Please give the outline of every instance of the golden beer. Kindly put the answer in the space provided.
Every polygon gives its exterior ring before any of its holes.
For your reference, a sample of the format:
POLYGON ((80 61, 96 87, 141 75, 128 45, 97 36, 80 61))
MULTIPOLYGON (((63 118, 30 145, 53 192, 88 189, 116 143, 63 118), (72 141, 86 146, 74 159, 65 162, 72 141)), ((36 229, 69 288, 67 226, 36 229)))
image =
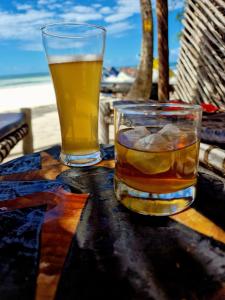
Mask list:
POLYGON ((100 56, 92 55, 85 55, 79 56, 52 57, 49 61, 49 65, 54 85, 56 96, 60 122, 61 127, 62 147, 62 153, 72 155, 84 155, 94 153, 99 151, 98 138, 98 119, 99 97, 99 93, 102 70, 102 59, 100 56))

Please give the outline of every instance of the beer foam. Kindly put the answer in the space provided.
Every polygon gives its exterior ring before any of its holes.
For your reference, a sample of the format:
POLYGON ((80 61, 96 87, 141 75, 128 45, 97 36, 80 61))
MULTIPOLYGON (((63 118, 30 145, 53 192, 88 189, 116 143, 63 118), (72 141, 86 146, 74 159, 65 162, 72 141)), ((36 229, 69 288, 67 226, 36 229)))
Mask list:
POLYGON ((49 56, 48 59, 49 64, 66 63, 80 61, 98 61, 102 60, 102 56, 101 55, 91 54, 87 54, 85 55, 71 55, 53 56, 49 56))

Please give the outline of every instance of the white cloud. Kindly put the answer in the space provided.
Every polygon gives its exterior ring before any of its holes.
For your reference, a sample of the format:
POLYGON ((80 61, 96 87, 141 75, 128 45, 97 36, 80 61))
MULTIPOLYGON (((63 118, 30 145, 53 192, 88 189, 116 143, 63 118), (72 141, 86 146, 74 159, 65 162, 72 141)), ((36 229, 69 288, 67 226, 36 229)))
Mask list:
MULTIPOLYGON (((40 27, 45 24, 50 23, 61 20, 68 21, 72 21, 83 22, 93 20, 98 20, 103 18, 101 14, 96 12, 94 8, 82 6, 73 6, 73 9, 68 12, 62 12, 59 17, 55 11, 52 11, 44 8, 39 10, 30 8, 29 10, 25 11, 19 11, 15 13, 4 11, 0 11, 0 39, 5 40, 24 40, 22 41, 34 40, 38 36, 40 36, 40 27)), ((43 4, 48 0, 38 0, 43 4)), ((19 4, 16 5, 20 8, 19 4)), ((37 49, 36 45, 34 48, 37 49)))
POLYGON ((79 6, 75 6, 74 9, 73 9, 68 12, 66 12, 61 15, 62 19, 66 20, 67 21, 83 22, 102 19, 102 14, 98 13, 93 7, 79 6))
POLYGON ((97 11, 94 7, 78 5, 77 6, 73 6, 75 7, 68 12, 63 14, 62 13, 62 18, 68 21, 84 22, 89 21, 95 20, 99 20, 103 18, 101 13, 97 11))
MULTIPOLYGON (((70 49, 79 48, 85 45, 84 42, 82 42, 71 39, 70 41, 67 41, 67 43, 60 43, 57 41, 51 41, 51 47, 57 49, 65 49, 72 48, 70 49)), ((23 43, 20 45, 20 49, 28 51, 43 51, 43 47, 41 38, 40 35, 37 39, 26 42, 28 43, 23 43)))
POLYGON ((124 32, 133 28, 134 26, 128 22, 119 22, 117 23, 113 23, 107 26, 106 29, 109 34, 114 34, 112 35, 119 34, 120 34, 124 32))
POLYGON ((184 7, 184 4, 185 0, 170 0, 168 4, 168 8, 170 11, 182 8, 184 7))
POLYGON ((20 49, 28 51, 43 51, 43 47, 40 39, 39 42, 35 41, 32 42, 32 41, 20 45, 20 49))
POLYGON ((38 0, 37 2, 37 6, 42 9, 47 9, 52 11, 53 10, 58 9, 62 9, 67 6, 73 4, 69 1, 66 1, 62 3, 62 0, 61 2, 56 0, 38 0))
POLYGON ((129 0, 131 1, 123 0, 117 0, 117 4, 115 8, 114 7, 114 12, 106 17, 105 16, 105 21, 111 23, 125 20, 130 17, 137 13, 140 13, 140 7, 139 0, 129 0))
POLYGON ((111 8, 107 6, 106 7, 102 7, 99 11, 100 13, 105 14, 109 14, 113 12, 112 8, 111 8))
POLYGON ((6 12, 0 12, 0 38, 3 39, 26 40, 30 40, 40 34, 39 29, 42 24, 43 26, 43 21, 47 23, 51 22, 53 15, 51 12, 43 11, 32 10, 22 13, 14 14, 6 12))
POLYGON ((54 3, 50 5, 49 5, 48 9, 51 10, 59 9, 63 9, 64 7, 65 6, 61 3, 54 3))
POLYGON ((98 3, 91 5, 96 8, 100 8, 102 5, 98 3))
POLYGON ((173 61, 177 61, 179 55, 180 49, 180 47, 176 48, 170 49, 169 53, 170 57, 170 60, 173 61))
POLYGON ((18 4, 20 3, 16 4, 16 9, 19 10, 28 10, 32 9, 32 6, 27 4, 18 4))
POLYGON ((65 6, 73 6, 74 4, 73 0, 66 0, 68 1, 64 1, 63 4, 65 6))
POLYGON ((0 38, 1 44, 8 41, 13 40, 17 41, 20 48, 31 51, 38 51, 42 50, 40 27, 46 24, 61 21, 77 22, 102 21, 106 20, 108 33, 110 34, 118 36, 135 27, 126 19, 140 11, 139 0, 116 0, 116 5, 111 7, 97 3, 90 5, 75 5, 75 1, 67 0, 63 3, 58 0, 38 0, 25 3, 20 0, 14 3, 15 11, 5 11, 0 9, 0 38))
POLYGON ((87 14, 94 13, 96 12, 94 8, 93 7, 78 5, 74 7, 74 12, 82 13, 87 14))
POLYGON ((51 5, 57 2, 57 0, 38 0, 37 3, 39 6, 50 5, 51 5))

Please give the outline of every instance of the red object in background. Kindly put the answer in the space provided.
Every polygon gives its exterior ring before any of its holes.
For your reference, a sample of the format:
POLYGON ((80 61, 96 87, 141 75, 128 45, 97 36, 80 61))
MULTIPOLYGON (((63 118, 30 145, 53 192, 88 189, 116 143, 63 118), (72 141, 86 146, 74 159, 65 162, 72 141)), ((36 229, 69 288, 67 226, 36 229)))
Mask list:
POLYGON ((215 106, 211 104, 208 104, 202 103, 201 106, 203 110, 203 112, 209 113, 213 113, 219 110, 218 107, 215 106))
MULTIPOLYGON (((188 104, 186 103, 181 100, 170 100, 169 103, 172 104, 188 104)), ((165 110, 172 111, 180 110, 180 109, 179 105, 177 108, 176 105, 173 106, 175 107, 169 107, 165 110)))
POLYGON ((169 101, 170 103, 181 104, 188 104, 186 103, 181 100, 177 100, 179 99, 175 100, 171 100, 169 101))
MULTIPOLYGON (((219 108, 212 104, 210 104, 202 103, 201 106, 203 110, 203 112, 208 113, 214 113, 219 110, 219 108)), ((179 104, 189 104, 187 103, 186 103, 181 100, 171 100, 170 103, 179 104)))

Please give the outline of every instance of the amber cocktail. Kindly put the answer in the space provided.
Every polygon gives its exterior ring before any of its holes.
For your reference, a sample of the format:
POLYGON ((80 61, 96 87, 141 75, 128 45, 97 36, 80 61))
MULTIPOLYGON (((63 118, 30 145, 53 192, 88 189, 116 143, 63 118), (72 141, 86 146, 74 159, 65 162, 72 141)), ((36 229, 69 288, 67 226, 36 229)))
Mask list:
POLYGON ((175 213, 184 209, 194 201, 196 188, 199 146, 199 129, 201 117, 201 110, 198 106, 178 105, 153 105, 121 106, 116 108, 116 112, 115 125, 116 129, 115 142, 116 159, 115 178, 115 192, 117 197, 120 202, 130 209, 143 214, 158 215, 167 215, 175 213))

